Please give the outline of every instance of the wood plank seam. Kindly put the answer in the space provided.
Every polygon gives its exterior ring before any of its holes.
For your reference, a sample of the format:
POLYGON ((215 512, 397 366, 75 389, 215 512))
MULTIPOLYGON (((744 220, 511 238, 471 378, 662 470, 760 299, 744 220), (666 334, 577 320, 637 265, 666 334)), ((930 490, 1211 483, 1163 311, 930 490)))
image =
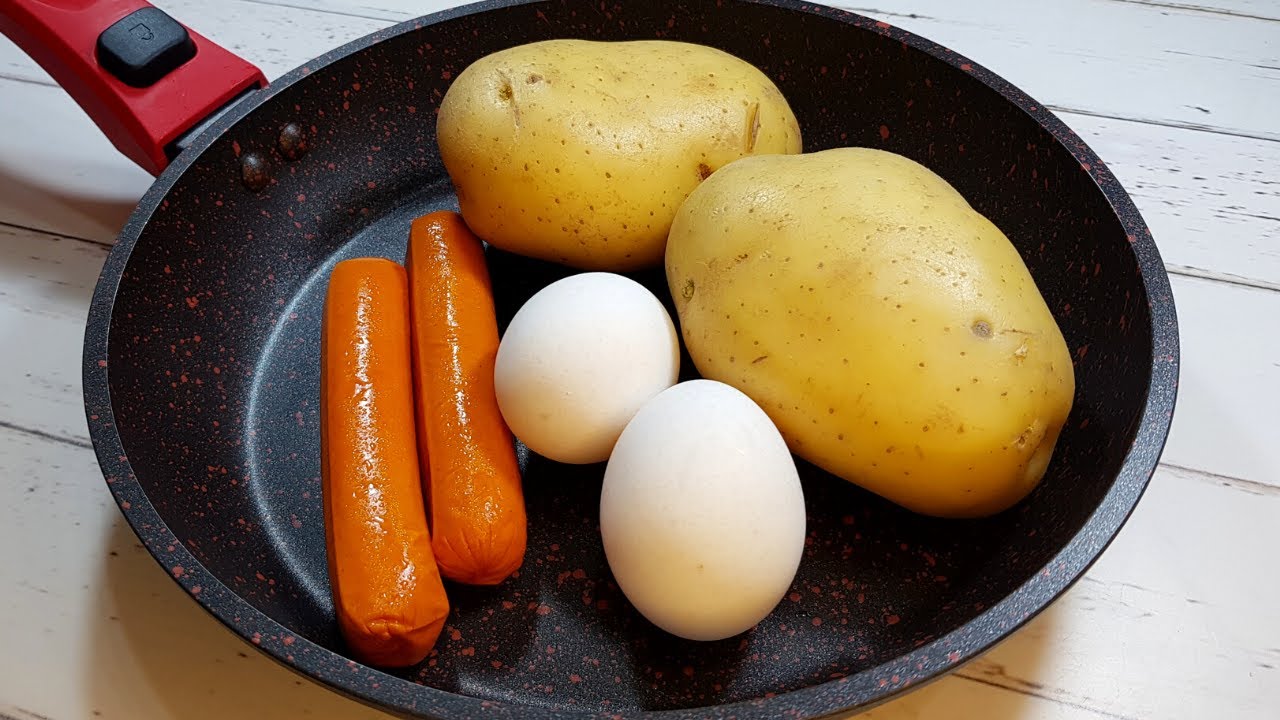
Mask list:
POLYGON ((54 720, 48 716, 28 709, 16 706, 10 706, 8 710, 19 715, 11 715, 7 712, 0 711, 0 720, 54 720))
POLYGON ((1167 272, 1181 276, 1270 291, 1280 291, 1280 283, 1257 279, 1185 265, 1175 264, 1165 262, 1167 272))
POLYGON ((1044 107, 1060 115, 1075 115, 1129 122, 1200 132, 1272 142, 1280 142, 1280 136, 1272 134, 1258 133, 1190 122, 1126 116, 1058 105, 1047 102, 1044 107))
POLYGON ((1257 496, 1274 495, 1280 495, 1280 486, 1271 485, 1266 483, 1190 467, 1172 463, 1160 462, 1159 467, 1177 471, 1194 476, 1198 479, 1213 484, 1257 496))
MULTIPOLYGON (((840 5, 839 8, 860 14, 873 15, 878 16, 903 18, 915 20, 935 20, 939 19, 932 16, 910 12, 905 13, 901 12, 888 11, 876 8, 869 8, 840 5)), ((248 0, 251 1, 261 1, 259 0, 248 0)))
POLYGON ((1210 7, 1188 3, 1171 2, 1167 0, 1110 0, 1115 2, 1176 10, 1189 12, 1229 16, 1271 22, 1280 22, 1280 18, 1260 15, 1222 8, 1210 7))
POLYGON ((93 450, 93 444, 87 437, 81 438, 56 434, 34 428, 29 428, 4 420, 0 420, 0 429, 8 430, 33 437, 61 444, 93 450))
POLYGON ((319 7, 299 2, 288 2, 284 0, 244 0, 248 2, 268 6, 309 11, 347 17, 381 21, 387 21, 391 24, 413 19, 418 16, 411 13, 404 13, 388 11, 384 14, 378 14, 362 13, 350 10, 341 10, 330 8, 319 7))
POLYGON ((0 220, 0 228, 7 228, 43 236, 50 239, 75 241, 109 249, 115 246, 115 242, 104 241, 88 238, 52 232, 38 228, 6 221, 0 220))
POLYGON ((60 86, 53 82, 47 81, 41 78, 26 76, 3 72, 0 72, 0 80, 12 81, 13 82, 49 87, 59 88, 60 86))
POLYGON ((1035 689, 1004 684, 988 678, 971 674, 963 670, 956 670, 951 675, 968 681, 1007 691, 1032 697, 1115 720, 1139 720, 1134 717, 1115 713, 1051 695, 1035 689))

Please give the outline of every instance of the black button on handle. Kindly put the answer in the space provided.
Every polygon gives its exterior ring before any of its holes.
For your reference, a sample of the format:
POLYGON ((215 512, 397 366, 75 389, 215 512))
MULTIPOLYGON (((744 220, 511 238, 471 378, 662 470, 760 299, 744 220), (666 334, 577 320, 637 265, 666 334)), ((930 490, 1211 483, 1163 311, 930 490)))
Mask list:
POLYGON ((127 85, 138 88, 148 87, 196 55, 196 47, 185 27, 158 8, 148 7, 132 12, 103 31, 97 39, 96 52, 98 61, 102 67, 127 85))

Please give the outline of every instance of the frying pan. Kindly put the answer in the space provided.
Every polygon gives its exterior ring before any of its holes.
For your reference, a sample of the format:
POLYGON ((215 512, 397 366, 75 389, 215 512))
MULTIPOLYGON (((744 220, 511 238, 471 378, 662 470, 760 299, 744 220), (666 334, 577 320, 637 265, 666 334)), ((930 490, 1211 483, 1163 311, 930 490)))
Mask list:
MULTIPOLYGON (((1171 422, 1178 370, 1177 328, 1168 280, 1152 238, 1129 197, 1090 149, 1042 105, 976 63, 924 39, 855 14, 789 0, 578 0, 485 2, 403 23, 329 52, 267 86, 255 68, 190 30, 179 32, 136 0, 10 1, 0 4, 0 26, 68 89, 123 152, 159 176, 121 232, 95 290, 85 336, 83 382, 89 428, 110 493, 145 546, 192 599, 263 653, 334 689, 405 717, 814 717, 865 709, 954 669, 1012 633, 1077 580, 1118 532, 1151 478, 1171 422), (1072 348, 1078 386, 1074 409, 1042 486, 1013 510, 979 521, 941 521, 914 515, 800 462, 808 508, 808 544, 792 591, 757 629, 725 641, 695 644, 662 634, 637 615, 612 581, 597 533, 600 466, 569 467, 521 452, 531 535, 520 575, 492 589, 449 586, 453 612, 434 654, 418 667, 387 673, 349 660, 335 624, 326 576, 317 446, 319 313, 328 271, 338 259, 372 254, 402 260, 410 219, 457 203, 435 147, 434 111, 454 75, 487 52, 548 37, 680 39, 719 47, 757 65, 778 83, 800 120, 807 150, 860 144, 904 153, 939 172, 1010 237, 1023 256, 1072 348), (100 48, 100 33, 111 25, 116 35, 100 48)), ((501 326, 535 290, 570 270, 491 250, 489 257, 501 326)), ((660 270, 635 274, 662 298, 668 297, 660 270)))

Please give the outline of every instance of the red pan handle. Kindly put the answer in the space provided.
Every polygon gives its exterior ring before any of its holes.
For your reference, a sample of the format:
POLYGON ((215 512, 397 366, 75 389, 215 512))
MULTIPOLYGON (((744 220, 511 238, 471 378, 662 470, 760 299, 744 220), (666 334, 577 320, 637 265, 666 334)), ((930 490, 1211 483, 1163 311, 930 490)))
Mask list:
POLYGON ((40 64, 79 104, 120 151, 153 175, 161 172, 176 152, 172 145, 185 133, 248 89, 267 85, 265 78, 256 67, 186 27, 143 0, 0 0, 0 30, 40 64))

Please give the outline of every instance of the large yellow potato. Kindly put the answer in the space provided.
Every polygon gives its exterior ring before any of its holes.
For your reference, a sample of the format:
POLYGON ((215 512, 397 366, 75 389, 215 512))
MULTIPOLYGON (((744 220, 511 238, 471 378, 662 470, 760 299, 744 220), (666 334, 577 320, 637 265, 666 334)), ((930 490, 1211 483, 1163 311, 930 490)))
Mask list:
POLYGON ((872 149, 842 148, 803 155, 746 158, 721 169, 692 193, 674 220, 666 253, 666 270, 686 344, 701 375, 734 385, 758 402, 774 420, 796 455, 919 513, 950 517, 978 517, 1002 511, 1022 499, 1041 479, 1073 402, 1074 378, 1069 348, 1027 269, 1010 241, 939 176, 905 157, 872 149))
POLYGON ((550 40, 523 45, 483 57, 460 72, 443 98, 437 121, 438 144, 444 164, 457 192, 462 215, 476 234, 501 249, 586 269, 622 271, 660 264, 671 219, 689 192, 719 167, 750 154, 801 152, 801 138, 796 119, 777 87, 754 66, 721 51, 699 45, 667 41, 625 41, 550 40))

